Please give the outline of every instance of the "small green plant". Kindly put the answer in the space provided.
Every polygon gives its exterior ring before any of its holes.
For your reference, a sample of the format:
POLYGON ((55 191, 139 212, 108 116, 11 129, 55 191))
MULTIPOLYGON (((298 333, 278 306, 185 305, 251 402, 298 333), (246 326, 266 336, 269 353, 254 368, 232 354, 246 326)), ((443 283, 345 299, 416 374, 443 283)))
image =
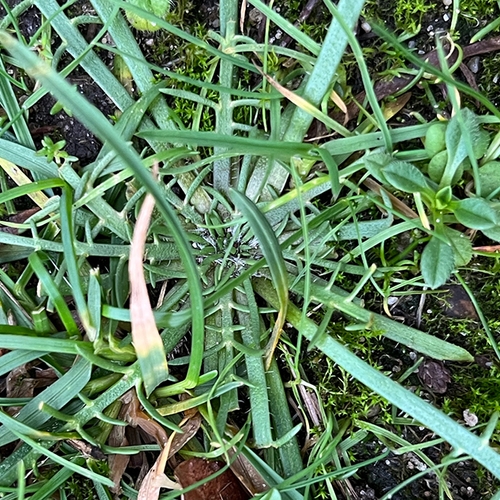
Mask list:
POLYGON ((49 137, 45 136, 42 140, 42 148, 38 151, 36 153, 37 156, 45 156, 48 163, 55 161, 58 165, 62 164, 63 160, 74 161, 78 158, 70 156, 68 152, 64 151, 66 145, 66 141, 62 140, 55 142, 49 137))
POLYGON ((425 148, 430 158, 427 167, 427 176, 413 164, 395 159, 390 155, 378 153, 366 157, 366 166, 369 172, 383 184, 403 192, 413 194, 418 213, 423 227, 431 234, 422 253, 421 262, 421 270, 426 284, 434 289, 444 284, 456 267, 467 265, 472 256, 472 242, 461 227, 484 232, 486 236, 497 240, 500 231, 497 204, 490 200, 500 193, 500 163, 496 161, 487 161, 480 167, 473 168, 472 164, 485 155, 489 145, 489 134, 480 128, 476 116, 469 109, 464 109, 447 123, 442 122, 434 124, 428 129, 425 140, 425 148), (474 179, 476 191, 463 199, 458 199, 453 190, 463 179, 465 172, 474 179))

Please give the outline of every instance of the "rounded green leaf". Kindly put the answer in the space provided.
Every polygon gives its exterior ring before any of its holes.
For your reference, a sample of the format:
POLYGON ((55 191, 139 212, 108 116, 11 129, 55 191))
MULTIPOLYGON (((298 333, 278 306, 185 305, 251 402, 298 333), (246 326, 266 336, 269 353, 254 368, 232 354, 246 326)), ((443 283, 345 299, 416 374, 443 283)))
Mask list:
POLYGON ((497 223, 496 213, 485 200, 477 198, 468 198, 470 199, 461 200, 454 204, 453 209, 455 216, 460 223, 469 228, 482 230, 494 227, 497 223))
POLYGON ((485 164, 479 168, 479 176, 481 189, 481 193, 480 193, 482 197, 489 197, 495 190, 497 192, 495 196, 496 198, 500 197, 500 191, 497 191, 500 188, 500 161, 492 161, 485 164))
POLYGON ((434 157, 438 153, 445 150, 446 146, 445 137, 447 122, 438 122, 431 125, 428 129, 426 133, 425 140, 425 149, 429 156, 430 157, 434 157))
POLYGON ((393 161, 388 166, 383 169, 383 174, 389 183, 395 188, 408 193, 421 192, 429 188, 425 177, 420 170, 419 170, 413 165, 407 162, 401 161, 393 161))
POLYGON ((470 261, 472 257, 472 244, 470 239, 463 233, 459 231, 446 227, 445 228, 445 234, 449 239, 454 253, 455 263, 456 267, 463 266, 467 265, 470 261))
POLYGON ((454 253, 451 246, 435 236, 433 236, 423 251, 421 261, 421 271, 427 285, 433 289, 437 288, 446 282, 454 268, 454 253))

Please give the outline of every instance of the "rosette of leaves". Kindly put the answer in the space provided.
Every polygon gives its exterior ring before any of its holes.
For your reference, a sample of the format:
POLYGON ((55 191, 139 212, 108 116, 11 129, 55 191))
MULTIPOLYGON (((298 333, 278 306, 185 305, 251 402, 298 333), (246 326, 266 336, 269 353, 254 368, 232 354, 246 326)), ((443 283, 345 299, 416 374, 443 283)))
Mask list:
POLYGON ((422 253, 420 264, 421 272, 426 284, 433 289, 444 284, 455 268, 468 264, 472 256, 472 244, 468 236, 458 228, 462 226, 483 232, 486 236, 500 241, 500 213, 495 202, 492 198, 500 192, 500 162, 490 162, 478 167, 477 160, 483 157, 489 145, 489 134, 480 128, 477 118, 471 110, 463 109, 447 123, 442 122, 434 124, 428 129, 425 140, 425 148, 430 158, 427 168, 427 176, 412 163, 398 160, 387 154, 377 154, 366 157, 366 167, 371 174, 386 186, 414 195, 422 224, 430 233, 430 237, 422 253), (471 172, 476 183, 476 194, 460 200, 452 190, 462 179, 465 171, 471 172), (472 168, 471 158, 476 165, 476 169, 472 168))
MULTIPOLYGON (((169 0, 128 0, 127 4, 136 6, 160 18, 164 18, 170 9, 171 1, 169 0)), ((128 10, 126 12, 126 16, 131 25, 136 29, 140 31, 156 31, 161 28, 152 20, 147 19, 135 12, 128 10)))

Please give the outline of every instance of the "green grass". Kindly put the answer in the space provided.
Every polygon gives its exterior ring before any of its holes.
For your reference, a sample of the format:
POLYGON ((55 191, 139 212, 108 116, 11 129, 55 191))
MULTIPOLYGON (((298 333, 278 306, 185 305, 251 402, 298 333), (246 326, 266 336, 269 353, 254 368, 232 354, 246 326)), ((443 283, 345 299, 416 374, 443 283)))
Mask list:
MULTIPOLYGON (((500 457, 491 443, 498 437, 497 378, 497 323, 491 303, 481 297, 475 304, 481 319, 476 325, 445 323, 450 333, 427 317, 427 332, 410 327, 387 314, 393 298, 443 293, 439 288, 451 282, 472 282, 471 289, 479 295, 481 273, 489 273, 484 286, 494 296, 496 268, 482 265, 474 246, 499 242, 498 192, 481 190, 483 167, 499 156, 498 139, 487 127, 498 124, 500 115, 489 99, 457 81, 444 63, 440 71, 417 60, 395 37, 377 28, 389 55, 393 50, 401 64, 417 63, 448 86, 450 100, 443 105, 457 114, 447 125, 446 140, 430 151, 431 123, 395 127, 372 88, 376 75, 352 31, 365 2, 359 0, 324 1, 322 29, 293 26, 298 4, 289 5, 288 18, 259 0, 248 1, 270 19, 263 44, 239 33, 237 1, 221 0, 217 33, 186 25, 181 4, 163 17, 118 0, 90 0, 96 16, 71 19, 71 10, 51 0, 33 0, 46 21, 30 40, 19 36, 19 18, 31 3, 23 3, 1 26, 0 102, 5 112, 0 147, 0 210, 7 215, 16 213, 28 194, 40 210, 23 221, 2 222, 16 230, 0 231, 0 321, 1 375, 28 377, 43 367, 55 380, 31 393, 22 387, 2 394, 0 417, 0 492, 4 498, 109 498, 118 487, 120 498, 136 498, 140 487, 132 469, 116 473, 110 455, 142 455, 151 469, 160 449, 167 454, 166 436, 189 436, 185 443, 171 445, 179 460, 194 456, 232 461, 240 453, 267 490, 260 499, 342 498, 348 481, 363 481, 368 470, 392 454, 413 453, 433 472, 439 498, 453 498, 447 475, 460 460, 475 464, 484 479, 480 490, 493 492, 500 478, 500 457), (47 93, 96 135, 103 145, 95 161, 82 169, 60 141, 47 136, 37 148, 30 135, 27 117, 30 110, 47 93), (459 400, 430 401, 413 373, 426 355, 454 366, 454 382, 468 393, 459 400), (357 123, 345 125, 332 120, 331 90, 351 85, 345 67, 354 57, 367 98, 357 123), (116 106, 112 122, 64 79, 75 69, 89 75, 116 106), (146 57, 123 13, 155 23, 158 55, 146 57), (147 193, 155 198, 141 267, 127 268, 137 244, 133 237, 143 226, 139 214, 147 193), (461 108, 454 91, 481 101, 487 114, 477 117, 461 108), (149 289, 138 292, 141 307, 131 307, 130 282, 143 275, 149 289), (120 429, 138 425, 152 439, 122 440, 120 429), (100 30, 90 42, 82 37, 75 25, 98 22, 100 30), (287 48, 268 42, 277 26, 294 40, 287 48), (473 430, 461 423, 463 404, 480 418, 473 430), (313 120, 327 129, 327 138, 306 139, 313 120), (438 173, 431 168, 432 157, 445 150, 449 160, 438 173), (487 354, 495 361, 486 373, 475 364, 474 356, 487 354), (98 55, 120 56, 120 71, 111 71, 98 55), (72 439, 101 451, 94 458, 75 450, 72 439), (384 187, 378 194, 363 183, 368 176, 384 187), (402 373, 387 370, 385 358, 397 359, 402 373), (476 330, 464 340, 455 338, 461 329, 476 330), (174 43, 183 49, 172 55, 164 44, 174 43), (437 461, 425 449, 441 446, 437 461), (177 58, 168 70, 163 68, 167 57, 177 58), (429 437, 411 439, 414 428, 429 437), (115 45, 102 43, 106 31, 115 45), (199 416, 201 427, 187 430, 199 416), (150 173, 159 164, 158 182, 150 173)), ((394 493, 425 473, 405 476, 394 493)), ((180 492, 165 489, 163 498, 174 498, 180 492)), ((174 478, 170 462, 164 474, 174 478)))

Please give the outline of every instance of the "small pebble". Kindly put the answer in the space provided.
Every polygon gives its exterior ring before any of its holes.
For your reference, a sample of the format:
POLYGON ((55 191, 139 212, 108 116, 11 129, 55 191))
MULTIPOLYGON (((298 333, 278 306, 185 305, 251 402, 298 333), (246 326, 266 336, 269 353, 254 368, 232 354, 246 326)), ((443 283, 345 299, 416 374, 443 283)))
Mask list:
POLYGON ((365 21, 361 24, 361 28, 367 33, 371 32, 372 30, 372 29, 369 23, 365 21))
POLYGON ((443 0, 443 4, 447 7, 449 7, 451 4, 452 6, 453 0, 443 0))
POLYGON ((480 58, 477 56, 471 58, 467 65, 471 72, 476 73, 479 71, 480 58))
POLYGON ((448 22, 450 18, 449 14, 445 13, 443 16, 443 20, 446 22, 448 22))

